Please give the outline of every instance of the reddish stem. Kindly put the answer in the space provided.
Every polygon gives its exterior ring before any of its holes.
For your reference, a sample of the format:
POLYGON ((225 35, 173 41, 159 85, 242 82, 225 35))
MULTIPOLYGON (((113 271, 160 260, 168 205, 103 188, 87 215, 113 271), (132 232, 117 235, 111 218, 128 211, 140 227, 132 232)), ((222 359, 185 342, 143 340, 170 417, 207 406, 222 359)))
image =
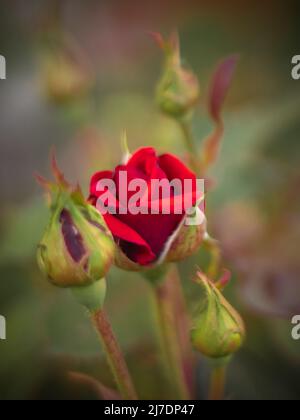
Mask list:
POLYGON ((225 382, 226 378, 226 374, 227 366, 225 365, 221 365, 214 367, 214 368, 211 375, 211 379, 209 396, 209 400, 214 401, 219 401, 224 399, 225 382))
POLYGON ((104 347, 107 358, 109 364, 121 394, 125 400, 137 400, 137 395, 132 382, 126 363, 119 345, 114 334, 110 323, 106 314, 103 310, 98 310, 92 314, 92 320, 96 329, 99 334, 104 347))

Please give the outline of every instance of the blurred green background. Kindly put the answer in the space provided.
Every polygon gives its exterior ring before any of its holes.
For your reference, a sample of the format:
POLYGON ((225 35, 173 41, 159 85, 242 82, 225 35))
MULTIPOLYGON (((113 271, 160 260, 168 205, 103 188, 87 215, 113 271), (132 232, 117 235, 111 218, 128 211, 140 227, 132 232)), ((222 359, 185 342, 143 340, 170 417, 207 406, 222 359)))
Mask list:
MULTIPOLYGON (((300 215, 300 83, 291 79, 291 57, 300 53, 300 10, 296 2, 226 1, 179 1, 155 0, 148 2, 72 0, 60 1, 15 1, 2 6, 0 20, 0 51, 7 59, 7 80, 0 83, 0 314, 7 318, 7 341, 0 341, 0 399, 23 399, 96 398, 91 389, 70 383, 65 374, 70 370, 87 372, 109 385, 111 380, 101 354, 101 349, 83 309, 74 302, 68 291, 57 290, 44 280, 36 267, 35 250, 47 221, 48 213, 41 190, 34 181, 34 171, 50 177, 49 150, 55 144, 59 162, 69 180, 80 182, 87 194, 89 178, 95 170, 110 168, 119 162, 121 154, 120 133, 126 127, 131 150, 147 144, 162 150, 184 155, 180 134, 174 122, 161 115, 154 102, 154 88, 161 71, 162 55, 146 32, 157 29, 166 34, 175 27, 180 31, 183 56, 199 76, 202 90, 202 100, 195 119, 194 128, 198 143, 212 129, 206 110, 207 90, 212 70, 220 59, 231 53, 240 53, 240 62, 225 108, 226 132, 220 157, 210 174, 217 184, 207 197, 209 230, 221 243, 224 254, 224 264, 234 272, 234 279, 225 294, 241 312, 247 325, 248 337, 245 346, 235 357, 230 369, 226 394, 230 399, 298 399, 300 395, 300 343, 291 339, 291 316, 300 313, 300 261, 299 257, 300 215), (71 67, 80 92, 90 89, 90 93, 68 101, 62 101, 44 64, 51 53, 48 42, 58 28, 68 34, 85 64, 71 67)), ((142 398, 168 398, 168 390, 161 376, 149 288, 139 275, 112 269, 108 279, 107 307, 142 398)), ((199 254, 180 265, 186 297, 191 310, 200 297, 191 280, 196 266, 205 264, 206 256, 201 249, 199 254)), ((199 356, 196 373, 198 399, 206 399, 209 363, 199 356)))

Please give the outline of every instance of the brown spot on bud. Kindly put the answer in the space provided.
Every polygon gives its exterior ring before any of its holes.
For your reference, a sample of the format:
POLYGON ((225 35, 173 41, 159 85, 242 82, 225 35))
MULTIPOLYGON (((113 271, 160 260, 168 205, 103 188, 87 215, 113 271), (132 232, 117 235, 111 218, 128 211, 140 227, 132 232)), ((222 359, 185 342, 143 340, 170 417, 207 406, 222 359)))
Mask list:
POLYGON ((75 262, 80 262, 86 252, 83 242, 83 238, 74 224, 71 217, 70 213, 65 208, 60 215, 60 222, 62 226, 62 233, 64 238, 65 244, 70 255, 75 262))

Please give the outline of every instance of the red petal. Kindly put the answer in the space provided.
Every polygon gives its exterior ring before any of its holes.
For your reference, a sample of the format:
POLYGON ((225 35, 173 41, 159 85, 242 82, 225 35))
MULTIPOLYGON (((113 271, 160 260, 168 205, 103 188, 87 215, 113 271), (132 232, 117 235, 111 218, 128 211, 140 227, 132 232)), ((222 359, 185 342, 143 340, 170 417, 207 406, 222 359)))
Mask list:
POLYGON ((169 180, 178 179, 182 180, 187 179, 191 179, 195 180, 196 176, 194 172, 193 172, 184 165, 178 158, 171 154, 164 154, 159 157, 158 161, 160 166, 166 174, 169 180))
MULTIPOLYGON (((118 219, 123 222, 125 226, 135 230, 139 235, 150 247, 155 256, 155 259, 159 258, 168 240, 182 221, 183 215, 167 214, 139 214, 137 215, 127 214, 125 215, 119 215, 118 219)), ((132 240, 128 241, 132 243, 132 240)))
POLYGON ((99 193, 97 190, 97 186, 99 181, 102 179, 113 179, 113 172, 111 171, 102 171, 95 173, 92 177, 90 183, 90 195, 98 197, 99 193))
POLYGON ((145 147, 137 150, 131 157, 128 162, 126 166, 129 168, 134 168, 141 171, 146 175, 150 176, 152 172, 153 169, 157 163, 157 157, 155 149, 151 147, 145 147))
POLYGON ((114 237, 121 240, 120 245, 126 255, 133 261, 141 265, 145 265, 149 264, 156 259, 155 255, 152 251, 149 245, 136 231, 126 224, 117 218, 112 215, 108 214, 104 216, 106 222, 114 237))
MULTIPOLYGON (((167 176, 170 181, 177 179, 181 180, 184 187, 184 180, 192 180, 192 191, 183 191, 183 199, 185 198, 192 197, 192 202, 194 206, 199 199, 200 199, 203 194, 203 191, 197 191, 197 179, 195 174, 189 169, 176 157, 171 154, 164 154, 159 157, 159 161, 160 165, 163 169, 167 176)), ((176 197, 174 200, 176 201, 176 197)))

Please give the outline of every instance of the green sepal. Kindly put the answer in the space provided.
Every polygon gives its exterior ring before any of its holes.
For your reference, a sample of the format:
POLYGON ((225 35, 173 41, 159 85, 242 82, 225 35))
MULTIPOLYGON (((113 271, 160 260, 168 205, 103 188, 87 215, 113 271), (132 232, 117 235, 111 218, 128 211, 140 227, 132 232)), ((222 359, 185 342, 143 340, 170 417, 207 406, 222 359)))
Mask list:
POLYGON ((78 302, 85 307, 92 313, 96 312, 102 309, 105 301, 107 287, 105 278, 97 281, 91 284, 86 286, 76 287, 72 287, 71 290, 73 295, 78 302))

